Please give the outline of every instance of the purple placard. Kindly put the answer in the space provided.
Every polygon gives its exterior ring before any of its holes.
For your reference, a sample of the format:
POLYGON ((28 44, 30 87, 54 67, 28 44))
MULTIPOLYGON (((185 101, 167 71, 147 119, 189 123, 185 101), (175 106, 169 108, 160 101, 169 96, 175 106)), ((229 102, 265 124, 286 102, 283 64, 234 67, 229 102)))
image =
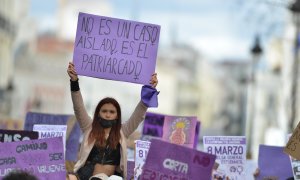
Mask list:
POLYGON ((80 12, 78 18, 76 37, 75 41, 73 59, 77 73, 81 75, 92 77, 143 84, 148 84, 152 74, 155 72, 156 60, 158 48, 160 31, 160 26, 158 25, 133 21, 101 16, 84 13, 80 12))
POLYGON ((134 160, 128 160, 127 163, 127 180, 133 180, 134 178, 134 168, 135 164, 134 160))
POLYGON ((38 132, 32 131, 14 130, 6 130, 0 129, 0 142, 11 142, 20 141, 29 140, 38 139, 39 136, 38 132))
POLYGON ((262 145, 261 145, 260 144, 259 149, 258 166, 260 170, 259 177, 258 175, 257 180, 262 180, 266 178, 285 179, 292 177, 293 177, 293 174, 291 165, 290 160, 288 155, 284 153, 284 147, 262 145))
POLYGON ((26 130, 32 131, 33 129, 34 124, 39 124, 60 125, 67 125, 66 144, 66 160, 72 161, 76 161, 79 147, 79 139, 81 135, 81 131, 78 123, 74 115, 49 114, 43 113, 28 112, 25 119, 24 128, 26 130))
POLYGON ((197 117, 175 116, 170 116, 166 115, 164 120, 163 133, 162 139, 175 144, 182 145, 192 148, 194 147, 195 140, 195 136, 197 121, 197 117))
POLYGON ((157 139, 152 139, 150 148, 147 156, 146 161, 143 167, 143 171, 141 176, 141 180, 154 180, 167 179, 190 180, 207 180, 211 178, 211 174, 212 170, 216 157, 216 156, 179 145, 174 144, 164 141, 157 139))
POLYGON ((155 113, 153 113, 147 112, 145 117, 143 129, 143 133, 141 134, 148 136, 158 137, 162 137, 163 133, 164 117, 166 116, 161 114, 155 113))
POLYGON ((0 143, 0 161, 1 159, 0 168, 0 177, 3 177, 11 171, 17 169, 25 170, 30 172, 36 176, 41 180, 56 179, 66 179, 66 174, 64 156, 63 143, 61 137, 57 137, 55 138, 49 138, 45 139, 31 140, 15 142, 4 143, 0 143))

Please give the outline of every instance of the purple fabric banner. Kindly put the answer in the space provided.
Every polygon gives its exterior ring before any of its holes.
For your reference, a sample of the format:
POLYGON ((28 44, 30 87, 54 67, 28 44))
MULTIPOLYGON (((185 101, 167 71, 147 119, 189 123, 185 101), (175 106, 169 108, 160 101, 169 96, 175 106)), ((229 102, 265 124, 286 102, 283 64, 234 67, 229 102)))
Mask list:
POLYGON ((78 18, 76 37, 75 41, 73 59, 77 73, 81 75, 98 78, 129 82, 148 85, 152 74, 155 72, 156 61, 159 41, 160 30, 160 26, 152 24, 138 22, 120 19, 89 14, 80 12, 78 18))
POLYGON ((258 175, 257 180, 262 180, 266 178, 285 179, 292 177, 293 177, 293 174, 291 165, 290 160, 288 155, 284 153, 284 147, 262 145, 261 145, 260 144, 259 149, 258 166, 260 170, 259 177, 258 175))
POLYGON ((190 180, 207 180, 211 178, 212 169, 216 158, 216 156, 193 149, 156 139, 152 139, 150 148, 147 156, 146 161, 143 167, 143 171, 141 176, 141 180, 154 180, 167 179, 190 180))
POLYGON ((33 174, 39 178, 39 180, 58 179, 65 179, 66 177, 65 163, 64 159, 63 144, 61 136, 54 138, 49 138, 45 139, 31 140, 15 142, 4 143, 0 143, 0 177, 3 177, 11 171, 15 169, 19 169, 31 172, 33 174))
POLYGON ((79 139, 81 135, 81 131, 78 123, 76 120, 75 116, 71 115, 50 114, 41 113, 29 112, 28 112, 26 116, 25 122, 24 125, 24 130, 32 131, 35 124, 62 125, 67 125, 66 142, 66 160, 72 161, 76 161, 79 147, 79 139))
POLYGON ((0 142, 9 142, 22 141, 27 140, 38 139, 39 135, 38 132, 32 131, 14 130, 4 130, 0 129, 0 142))

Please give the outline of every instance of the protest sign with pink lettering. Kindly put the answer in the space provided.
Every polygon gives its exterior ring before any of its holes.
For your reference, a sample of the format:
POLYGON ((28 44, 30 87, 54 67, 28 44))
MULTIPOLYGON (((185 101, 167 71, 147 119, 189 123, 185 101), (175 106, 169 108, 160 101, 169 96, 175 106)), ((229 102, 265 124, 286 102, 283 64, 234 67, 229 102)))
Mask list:
POLYGON ((216 162, 220 164, 217 170, 213 172, 213 176, 221 176, 224 180, 227 176, 230 179, 246 179, 246 140, 245 136, 203 136, 204 151, 217 156, 216 162))
POLYGON ((150 148, 147 156, 146 161, 143 167, 143 171, 140 180, 154 180, 167 179, 190 180, 207 180, 211 178, 211 173, 215 162, 216 156, 214 155, 199 151, 191 148, 185 147, 181 145, 173 144, 162 140, 156 139, 152 139, 150 148))
POLYGON ((0 143, 0 177, 3 177, 11 171, 18 169, 28 171, 38 177, 39 180, 58 179, 66 179, 66 174, 64 156, 63 143, 61 137, 51 138, 43 139, 22 141, 14 142, 0 143))
POLYGON ((143 84, 149 84, 149 80, 155 71, 156 62, 159 39, 160 31, 160 26, 152 24, 139 22, 108 17, 84 13, 80 12, 78 17, 76 37, 73 56, 73 60, 77 74, 92 77, 143 84))

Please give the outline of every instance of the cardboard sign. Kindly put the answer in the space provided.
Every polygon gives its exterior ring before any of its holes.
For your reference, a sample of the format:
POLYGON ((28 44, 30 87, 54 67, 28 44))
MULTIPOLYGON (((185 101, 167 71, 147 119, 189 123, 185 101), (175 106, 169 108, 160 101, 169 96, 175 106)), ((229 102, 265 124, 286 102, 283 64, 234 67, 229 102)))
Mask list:
POLYGON ((81 131, 78 123, 74 115, 68 115, 52 114, 40 113, 28 112, 26 116, 24 127, 25 131, 26 130, 32 131, 35 124, 41 124, 48 125, 46 124, 57 125, 67 125, 66 142, 66 160, 72 161, 76 161, 79 147, 79 140, 81 135, 81 131))
POLYGON ((145 163, 147 156, 151 143, 149 141, 145 141, 137 140, 135 142, 135 159, 134 176, 134 180, 138 180, 142 172, 144 163, 145 163))
MULTIPOLYGON (((290 160, 291 164, 294 177, 295 180, 300 180, 300 160, 295 159, 289 155, 290 160)), ((287 140, 285 141, 288 141, 290 139, 291 135, 292 134, 288 134, 287 136, 287 140)))
POLYGON ((143 84, 148 84, 152 74, 155 72, 156 61, 160 31, 160 26, 152 24, 138 22, 95 15, 80 12, 78 18, 77 29, 74 50, 73 59, 77 73, 81 75, 92 77, 143 84))
POLYGON ((224 178, 229 177, 229 179, 245 179, 246 175, 246 138, 243 136, 204 136, 203 139, 204 151, 208 153, 213 154, 217 156, 216 162, 220 164, 217 170, 213 172, 213 176, 218 176, 224 178))
POLYGON ((291 164, 289 158, 289 156, 283 152, 284 147, 262 145, 261 145, 260 144, 259 149, 258 166, 260 170, 259 176, 257 178, 258 180, 262 180, 266 178, 285 179, 292 177, 293 177, 293 174, 291 164))
POLYGON ((190 148, 185 147, 180 145, 170 143, 162 140, 156 139, 152 139, 150 148, 147 156, 146 161, 143 167, 143 171, 140 180, 154 180, 167 179, 190 180, 207 180, 211 178, 211 173, 215 162, 216 156, 190 148))
POLYGON ((294 158, 295 159, 300 160, 300 121, 297 126, 293 132, 291 137, 286 145, 284 149, 284 152, 288 154, 294 158))
POLYGON ((0 142, 9 142, 22 141, 27 140, 38 139, 38 132, 32 131, 13 130, 6 130, 0 129, 0 142))
POLYGON ((11 171, 17 169, 25 170, 30 172, 36 176, 41 180, 56 179, 66 179, 65 163, 64 158, 62 138, 60 137, 55 138, 43 139, 22 141, 16 142, 0 143, 0 177, 4 177, 6 175, 11 171))
POLYGON ((200 129, 200 121, 198 121, 196 117, 192 116, 173 116, 147 112, 144 122, 143 131, 143 139, 147 139, 149 137, 159 137, 166 141, 176 144, 183 145, 192 148, 196 148, 198 142, 198 138, 200 129))

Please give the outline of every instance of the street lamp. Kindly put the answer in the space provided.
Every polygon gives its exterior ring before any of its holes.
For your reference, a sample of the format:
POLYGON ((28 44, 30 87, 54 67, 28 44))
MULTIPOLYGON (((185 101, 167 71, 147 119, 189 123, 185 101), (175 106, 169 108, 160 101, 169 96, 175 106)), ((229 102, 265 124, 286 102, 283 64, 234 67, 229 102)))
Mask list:
POLYGON ((256 68, 260 58, 263 51, 260 44, 260 40, 259 36, 256 36, 254 44, 251 50, 252 57, 251 70, 249 85, 248 96, 248 103, 247 101, 248 106, 246 123, 246 127, 247 147, 247 158, 250 159, 252 158, 252 147, 253 125, 255 118, 255 109, 256 87, 256 68))
POLYGON ((297 98, 298 84, 299 56, 298 50, 299 42, 299 31, 300 21, 299 17, 300 11, 300 0, 297 0, 289 6, 289 10, 293 13, 295 26, 296 30, 294 45, 295 50, 294 51, 294 58, 292 66, 292 75, 291 94, 290 98, 291 102, 291 106, 289 124, 289 132, 291 132, 293 130, 294 124, 297 114, 297 98))

